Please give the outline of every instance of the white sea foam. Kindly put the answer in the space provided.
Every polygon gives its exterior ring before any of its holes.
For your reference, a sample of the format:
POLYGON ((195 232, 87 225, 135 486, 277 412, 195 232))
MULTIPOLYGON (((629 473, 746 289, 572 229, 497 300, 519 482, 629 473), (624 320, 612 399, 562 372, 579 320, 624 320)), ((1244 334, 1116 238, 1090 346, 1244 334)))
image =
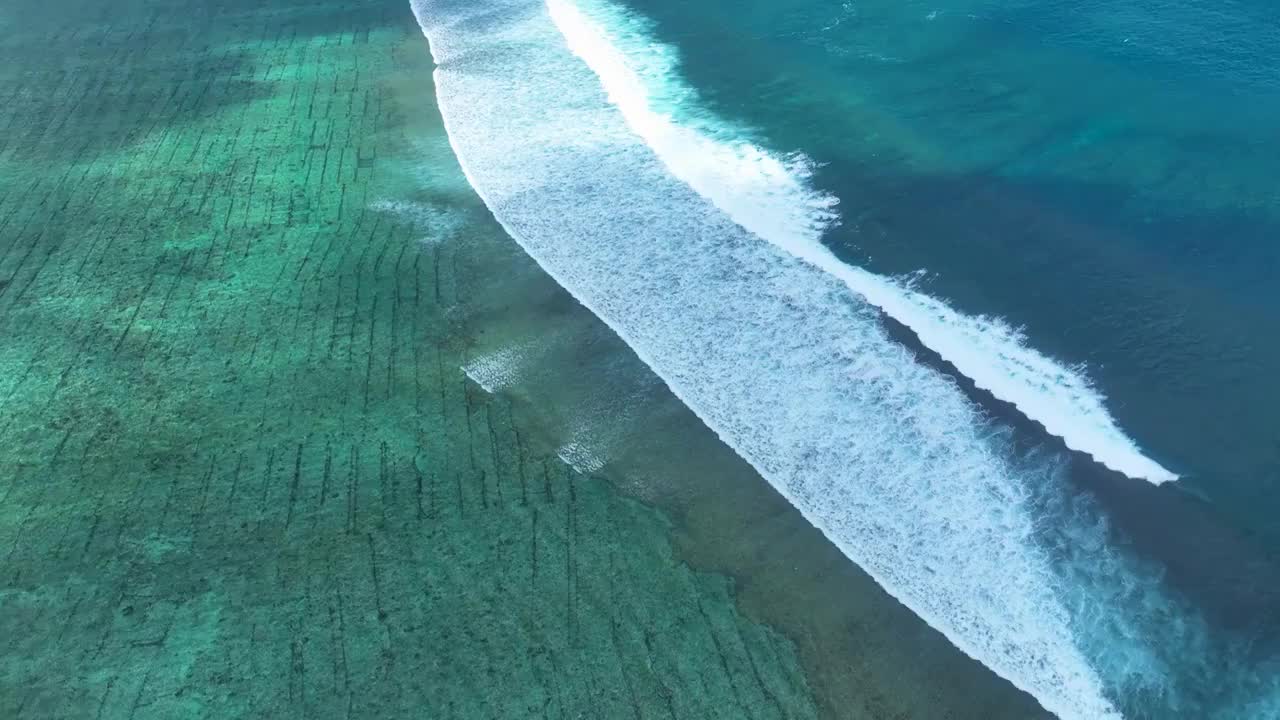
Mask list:
POLYGON ((601 471, 614 455, 617 448, 626 442, 634 427, 635 411, 639 397, 617 396, 595 392, 576 401, 566 426, 567 438, 557 452, 559 457, 581 472, 592 473, 601 471))
POLYGON ((529 357, 533 343, 529 342, 504 347, 469 360, 462 368, 465 375, 487 392, 491 394, 499 392, 515 384, 520 378, 522 368, 529 357))
MULTIPOLYGON (((1037 543, 1030 489, 1045 478, 1015 472, 991 436, 991 428, 948 377, 917 362, 910 352, 887 337, 876 313, 832 274, 754 235, 675 172, 606 98, 593 72, 570 52, 543 5, 535 0, 415 0, 414 7, 437 61, 436 88, 449 135, 468 178, 504 227, 557 281, 610 325, 704 421, 879 583, 956 644, 1066 718, 1119 718, 1100 678, 1078 646, 1052 561, 1037 543)), ((805 189, 789 163, 738 145, 753 173, 731 177, 779 232, 799 221, 830 219, 828 200, 805 189)), ((707 183, 724 175, 703 163, 707 183)))
POLYGON ((836 199, 808 187, 809 161, 800 156, 780 157, 738 138, 742 133, 698 112, 692 90, 679 81, 672 49, 650 41, 641 22, 606 3, 547 0, 548 11, 573 52, 589 65, 632 130, 644 139, 671 172, 746 229, 791 254, 839 278, 848 288, 915 332, 920 340, 980 387, 1012 405, 1075 450, 1086 453, 1113 470, 1158 484, 1178 477, 1144 455, 1107 412, 1103 398, 1080 370, 1066 367, 1028 346, 1022 335, 998 319, 963 315, 945 302, 909 288, 904 283, 845 264, 820 242, 821 233, 835 221, 836 199))
POLYGON ((411 223, 419 230, 428 233, 419 241, 425 245, 432 245, 442 243, 453 238, 466 222, 466 217, 454 210, 446 209, 425 203, 409 202, 393 200, 379 200, 369 206, 371 210, 390 214, 411 223))
MULTIPOLYGON (((612 449, 630 427, 632 409, 628 400, 594 395, 576 403, 563 431, 567 437, 557 450, 558 457, 581 473, 595 473, 604 468, 612 449)), ((471 359, 461 367, 464 374, 488 393, 495 394, 512 388, 522 381, 528 380, 529 368, 544 360, 547 348, 543 342, 529 340, 511 344, 471 359)))
POLYGON ((597 472, 605 466, 605 461, 600 455, 589 447, 576 441, 570 441, 561 446, 557 451, 557 456, 563 461, 581 473, 587 474, 597 472))

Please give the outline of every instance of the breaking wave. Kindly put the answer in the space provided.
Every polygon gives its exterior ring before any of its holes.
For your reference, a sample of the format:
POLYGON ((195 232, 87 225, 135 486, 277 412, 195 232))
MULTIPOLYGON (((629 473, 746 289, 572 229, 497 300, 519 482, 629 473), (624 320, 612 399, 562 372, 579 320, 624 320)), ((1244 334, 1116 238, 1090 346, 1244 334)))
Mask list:
MULTIPOLYGON (((1156 481, 1172 478, 1120 433, 1083 377, 1028 349, 1015 332, 992 320, 967 317, 904 284, 841 263, 821 245, 820 236, 836 219, 835 200, 809 187, 805 158, 774 155, 738 138, 729 127, 698 113, 692 91, 675 80, 671 51, 646 39, 641 23, 607 5, 572 4, 563 0, 412 0, 436 62, 435 84, 448 135, 468 179, 504 228, 555 280, 611 327, 700 418, 880 585, 960 648, 1064 718, 1099 719, 1194 708, 1201 717, 1228 717, 1200 710, 1220 706, 1218 694, 1269 699, 1211 635, 1196 611, 1164 591, 1159 571, 1123 554, 1098 510, 1072 494, 1055 457, 1015 458, 1005 436, 948 376, 920 362, 885 333, 880 310, 901 320, 960 371, 1118 469, 1156 481)), ((573 437, 560 451, 566 460, 592 467, 605 461, 573 437)))
POLYGON ((547 1, 550 16, 573 51, 595 72, 609 97, 631 127, 674 174, 751 233, 840 279, 848 288, 915 332, 922 342, 982 388, 1014 406, 1074 450, 1083 451, 1113 470, 1158 484, 1177 477, 1146 456, 1115 423, 1098 392, 1080 370, 1065 367, 1026 345, 1021 334, 998 319, 962 315, 945 302, 909 288, 906 284, 843 263, 820 242, 821 233, 836 221, 836 198, 816 191, 807 184, 811 163, 801 155, 780 157, 739 139, 744 133, 698 109, 694 92, 679 80, 672 50, 648 39, 641 22, 604 4, 585 5, 589 12, 566 0, 547 1))

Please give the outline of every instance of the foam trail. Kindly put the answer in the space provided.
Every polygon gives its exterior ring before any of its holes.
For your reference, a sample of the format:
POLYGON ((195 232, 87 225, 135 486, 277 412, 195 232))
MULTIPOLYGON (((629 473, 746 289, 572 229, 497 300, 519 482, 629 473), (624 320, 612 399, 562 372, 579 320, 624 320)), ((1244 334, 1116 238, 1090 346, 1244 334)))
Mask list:
POLYGON ((922 342, 982 388, 1014 406, 1074 450, 1083 451, 1113 470, 1158 484, 1178 477, 1146 456, 1118 426, 1105 407, 1102 397, 1080 371, 1067 368, 1026 345, 1021 335, 998 320, 961 314, 942 301, 911 289, 904 284, 843 263, 820 242, 821 233, 835 221, 836 200, 807 187, 809 163, 801 156, 782 158, 735 138, 739 133, 720 122, 699 117, 689 101, 694 92, 678 82, 671 50, 651 41, 635 28, 639 21, 604 4, 546 0, 550 16, 572 50, 596 73, 611 102, 620 110, 630 128, 645 140, 670 171, 736 222, 760 238, 840 279, 848 288, 914 331, 922 342))
MULTIPOLYGON (((949 378, 915 361, 910 352, 887 337, 875 310, 850 293, 840 280, 756 237, 672 174, 603 94, 593 72, 571 53, 538 0, 414 0, 414 8, 436 58, 436 89, 449 136, 468 179, 504 227, 556 280, 615 330, 681 399, 841 549, 884 587, 958 646, 1065 718, 1118 718, 1116 708, 1075 639, 1051 560, 1038 544, 1028 493, 1045 478, 1015 473, 991 439, 991 429, 949 378)), ((772 175, 786 193, 788 175, 772 175)))

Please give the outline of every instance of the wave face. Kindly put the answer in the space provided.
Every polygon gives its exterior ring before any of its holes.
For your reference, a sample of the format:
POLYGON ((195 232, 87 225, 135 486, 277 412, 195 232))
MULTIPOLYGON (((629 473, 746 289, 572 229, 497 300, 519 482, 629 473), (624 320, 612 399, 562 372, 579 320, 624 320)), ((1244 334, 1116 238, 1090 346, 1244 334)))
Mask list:
MULTIPOLYGON (((1032 488, 1046 478, 1020 473, 1006 460, 992 429, 948 377, 921 364, 886 336, 875 309, 851 293, 842 279, 758 237, 665 164, 605 94, 593 70, 572 54, 547 9, 535 0, 416 2, 414 7, 438 65, 435 81, 449 135, 470 182, 506 229, 556 280, 615 330, 682 400, 850 557, 900 600, 964 650, 1065 718, 1112 718, 1120 716, 1070 630, 1071 613, 1062 601, 1051 559, 1035 538, 1032 488)), ((730 147, 756 175, 734 175, 754 190, 753 211, 802 207, 813 240, 832 208, 769 155, 730 147)), ((579 52, 593 52, 581 37, 571 41, 579 52)), ((774 224, 783 230, 798 216, 791 214, 774 224)), ((719 178, 713 160, 700 167, 719 178)), ((708 145, 677 131, 676 139, 708 145)))
POLYGON ((820 242, 821 233, 835 221, 836 199, 814 191, 806 184, 811 163, 799 156, 780 158, 738 138, 742 133, 724 122, 699 116, 693 91, 679 83, 672 51, 649 40, 637 20, 603 4, 578 6, 565 0, 548 0, 548 12, 570 47, 595 73, 631 129, 644 140, 673 174, 752 234, 840 279, 848 288, 915 332, 919 339, 977 385, 1014 406, 1074 450, 1084 452, 1113 470, 1158 484, 1178 477, 1147 457, 1115 423, 1098 392, 1080 370, 1068 368, 1027 346, 1022 335, 997 319, 966 316, 942 301, 911 289, 905 284, 843 263, 820 242))

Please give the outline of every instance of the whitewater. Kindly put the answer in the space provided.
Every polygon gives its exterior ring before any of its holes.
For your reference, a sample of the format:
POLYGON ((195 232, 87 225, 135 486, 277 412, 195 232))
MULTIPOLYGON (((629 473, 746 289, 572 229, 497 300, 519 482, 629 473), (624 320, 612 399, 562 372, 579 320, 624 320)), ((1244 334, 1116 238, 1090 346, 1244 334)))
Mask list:
POLYGON ((997 318, 971 317, 956 311, 945 302, 913 290, 901 282, 843 263, 819 241, 823 231, 836 220, 836 199, 806 186, 810 163, 802 157, 778 157, 736 137, 742 132, 717 119, 707 120, 697 115, 692 90, 679 84, 671 50, 650 41, 637 20, 605 4, 584 4, 592 16, 566 0, 549 0, 547 10, 573 52, 593 70, 632 130, 642 137, 672 173, 753 234, 839 278, 851 290, 915 332, 919 339, 981 388, 1010 403, 1072 448, 1125 475, 1159 484, 1178 477, 1143 454, 1134 441, 1119 428, 1104 405, 1103 398, 1081 371, 1063 366, 1026 345, 1021 334, 997 318))
POLYGON ((1203 648, 1189 664, 1209 683, 1225 665, 1196 615, 1160 590, 1157 570, 1142 568, 1109 548, 1109 531, 1091 508, 1071 507, 1056 462, 1015 459, 1004 436, 949 378, 888 337, 879 317, 882 310, 902 321, 961 372, 1116 469, 1160 483, 1174 476, 1143 456, 1116 427, 1083 377, 1024 347, 1018 334, 989 319, 969 318, 901 283, 840 263, 818 240, 836 217, 834 200, 807 186, 807 160, 770 154, 693 112, 676 119, 692 92, 674 81, 670 51, 647 39, 639 22, 608 6, 555 0, 414 0, 413 8, 436 60, 435 84, 448 135, 468 179, 504 228, 552 277, 611 327, 700 418, 878 583, 961 649, 1065 718, 1119 718, 1118 699, 1131 687, 1176 701, 1166 684, 1190 647, 1203 648), (1047 533, 1046 516, 1079 520, 1047 533))

